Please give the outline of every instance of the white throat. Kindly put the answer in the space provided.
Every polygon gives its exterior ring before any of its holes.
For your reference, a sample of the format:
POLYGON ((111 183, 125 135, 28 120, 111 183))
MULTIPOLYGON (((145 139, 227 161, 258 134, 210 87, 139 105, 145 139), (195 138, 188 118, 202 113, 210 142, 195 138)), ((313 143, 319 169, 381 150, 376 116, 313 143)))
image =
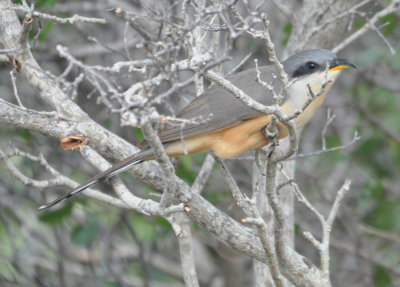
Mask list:
POLYGON ((296 127, 301 128, 312 118, 318 109, 322 104, 325 98, 333 83, 336 79, 340 73, 340 71, 330 71, 326 72, 325 71, 318 73, 314 73, 310 75, 304 77, 292 83, 288 91, 288 99, 286 104, 284 104, 285 108, 283 111, 287 114, 291 114, 297 110, 301 110, 306 102, 310 97, 308 86, 310 86, 311 90, 313 91, 314 95, 318 95, 322 90, 323 83, 327 81, 331 81, 324 90, 326 91, 313 100, 311 104, 295 119, 296 127))

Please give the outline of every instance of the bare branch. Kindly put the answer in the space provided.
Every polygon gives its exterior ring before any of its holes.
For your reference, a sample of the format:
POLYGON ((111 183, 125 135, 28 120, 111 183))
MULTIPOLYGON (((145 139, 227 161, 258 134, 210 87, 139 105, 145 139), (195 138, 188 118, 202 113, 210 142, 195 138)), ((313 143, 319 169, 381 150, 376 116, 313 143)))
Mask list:
POLYGON ((24 49, 28 49, 29 34, 32 28, 33 19, 28 15, 23 19, 22 26, 22 30, 20 36, 19 42, 20 46, 24 49))
POLYGON ((25 109, 25 108, 21 101, 19 96, 17 87, 16 82, 15 71, 13 70, 11 71, 10 72, 11 80, 13 88, 14 95, 17 101, 17 102, 20 107, 25 109))
POLYGON ((286 286, 281 274, 277 256, 274 247, 274 241, 268 232, 266 224, 259 213, 258 209, 256 205, 255 198, 250 199, 245 195, 241 192, 235 181, 233 177, 226 166, 224 162, 217 157, 215 159, 220 168, 223 175, 226 180, 228 185, 230 188, 237 205, 242 208, 247 217, 241 220, 243 223, 247 223, 255 225, 257 229, 259 237, 266 254, 269 268, 270 269, 272 278, 275 284, 280 287, 286 286))
POLYGON ((299 202, 305 205, 310 211, 314 213, 319 220, 322 226, 323 223, 324 225, 324 218, 322 214, 311 204, 301 191, 297 183, 290 178, 287 173, 282 167, 280 171, 285 178, 289 181, 291 181, 290 185, 292 188, 292 190, 299 202))
MULTIPOLYGON (((6 154, 0 150, 0 160, 4 163, 7 168, 15 177, 26 185, 35 187, 39 189, 44 189, 61 185, 67 186, 71 188, 75 188, 78 184, 58 172, 50 166, 42 155, 38 157, 21 151, 15 148, 12 153, 6 154), (35 180, 25 175, 11 162, 9 158, 13 156, 21 156, 29 159, 35 162, 37 162, 52 174, 54 177, 53 179, 45 180, 35 180)), ((84 190, 85 195, 90 197, 107 203, 116 206, 120 208, 128 208, 122 201, 100 192, 92 189, 84 190)))
POLYGON ((195 266, 195 258, 193 250, 193 240, 191 231, 190 222, 186 215, 181 213, 173 215, 167 218, 171 224, 178 240, 181 263, 185 285, 185 286, 190 287, 196 287, 200 286, 199 284, 195 266))
POLYGON ((167 207, 174 203, 177 199, 175 198, 176 194, 176 190, 175 171, 170 159, 166 153, 164 147, 156 133, 152 127, 151 122, 147 121, 143 127, 143 132, 146 140, 154 151, 155 158, 158 160, 164 172, 164 185, 165 183, 164 191, 162 197, 160 201, 160 207, 163 208, 167 207))
POLYGON ((303 231, 303 236, 309 241, 310 241, 315 248, 319 251, 323 248, 322 247, 321 242, 320 242, 309 232, 305 231, 304 233, 303 231))
POLYGON ((323 234, 320 253, 321 259, 321 271, 325 274, 328 279, 329 277, 329 264, 330 258, 329 251, 330 233, 332 229, 333 222, 335 218, 342 200, 347 192, 350 190, 351 180, 346 179, 343 185, 338 192, 335 200, 328 217, 322 227, 323 229, 323 234))
POLYGON ((327 120, 323 128, 321 136, 322 140, 322 148, 323 150, 326 149, 326 135, 325 137, 327 130, 328 126, 330 125, 336 116, 333 114, 331 115, 330 109, 328 109, 327 116, 327 120))
POLYGON ((20 49, 17 47, 13 47, 15 48, 4 49, 0 49, 0 54, 7 54, 15 52, 16 52, 20 49))
POLYGON ((377 21, 378 21, 383 17, 391 13, 398 11, 400 8, 400 0, 393 0, 387 7, 376 13, 373 17, 369 19, 365 25, 347 38, 334 48, 333 47, 332 52, 336 53, 338 52, 347 46, 365 33, 370 29, 375 29, 373 28, 377 21))
POLYGON ((355 131, 354 134, 353 139, 348 143, 338 146, 330 148, 322 148, 321 150, 309 153, 303 154, 298 154, 290 158, 285 159, 288 161, 293 160, 295 160, 300 158, 304 158, 312 156, 319 155, 326 153, 340 150, 344 150, 350 147, 355 144, 355 143, 361 139, 361 137, 359 136, 357 131, 355 131))
MULTIPOLYGON (((99 24, 105 24, 108 22, 104 19, 100 18, 95 18, 85 17, 77 15, 74 15, 70 17, 63 18, 36 11, 33 11, 32 16, 52 21, 57 23, 64 24, 73 24, 79 22, 83 22, 99 24)), ((28 13, 32 11, 27 7, 23 6, 19 5, 17 6, 12 6, 11 9, 16 10, 22 11, 28 13)))
POLYGON ((241 192, 236 182, 226 165, 221 159, 216 156, 213 157, 221 170, 221 172, 223 175, 238 206, 241 207, 247 216, 252 217, 253 215, 251 212, 251 204, 249 199, 246 195, 241 192))
POLYGON ((196 178, 194 184, 193 182, 191 189, 192 187, 193 192, 197 193, 201 193, 205 186, 205 185, 211 174, 214 164, 215 161, 211 154, 207 154, 207 155, 199 172, 196 178))
POLYGON ((269 29, 269 22, 266 12, 261 15, 265 28, 265 29, 262 35, 266 42, 267 51, 268 53, 269 59, 273 64, 278 72, 282 85, 282 87, 281 94, 277 100, 277 104, 282 104, 286 99, 288 89, 290 84, 289 81, 288 76, 284 70, 284 68, 277 56, 275 51, 273 42, 270 36, 269 29))

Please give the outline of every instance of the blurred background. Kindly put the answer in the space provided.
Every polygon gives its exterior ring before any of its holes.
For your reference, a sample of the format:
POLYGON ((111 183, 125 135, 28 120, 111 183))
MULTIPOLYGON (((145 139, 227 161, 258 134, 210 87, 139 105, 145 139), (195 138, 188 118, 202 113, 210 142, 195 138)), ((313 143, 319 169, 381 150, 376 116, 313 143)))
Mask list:
MULTIPOLYGON (((355 62, 359 68, 342 74, 331 91, 324 106, 303 131, 299 146, 299 154, 305 155, 321 150, 325 139, 327 148, 342 147, 335 151, 296 158, 296 179, 301 189, 315 207, 323 214, 328 213, 338 190, 347 177, 353 181, 352 187, 342 204, 331 235, 331 277, 334 286, 400 286, 400 129, 399 118, 400 96, 400 11, 381 18, 377 25, 381 34, 371 30, 339 52, 339 56, 355 62), (394 54, 384 39, 389 42, 394 54)), ((168 222, 160 217, 149 217, 110 206, 81 196, 68 201, 62 206, 43 212, 38 212, 37 207, 46 200, 53 189, 41 191, 16 180, 0 160, 0 286, 183 286, 176 238, 168 222)), ((107 9, 119 7, 143 16, 146 12, 145 4, 153 9, 181 17, 179 7, 174 7, 174 1, 113 1, 109 0, 87 1, 37 0, 36 5, 37 10, 62 17, 76 14, 107 19, 107 25, 80 23, 63 25, 44 20, 32 30, 32 50, 38 63, 51 74, 59 77, 69 64, 56 50, 56 45, 68 47, 70 54, 87 65, 111 66, 117 61, 146 58, 146 50, 138 44, 136 31, 126 26, 125 21, 107 9)), ((251 286, 251 259, 221 244, 197 226, 193 225, 197 269, 201 286, 251 286)), ((31 131, 0 126, 0 149, 8 153, 15 148, 36 155, 42 154, 53 168, 77 182, 82 182, 98 171, 74 151, 64 151, 57 140, 31 131)), ((100 102, 93 85, 85 79, 78 83, 77 94, 66 92, 86 112, 97 122, 134 145, 142 140, 140 129, 121 125, 121 115, 100 102)), ((254 66, 254 59, 258 59, 259 65, 268 63, 264 41, 243 34, 228 42, 230 60, 222 64, 221 73, 227 73, 245 59, 242 69, 254 66)), ((318 265, 318 251, 302 235, 302 231, 309 231, 320 239, 321 231, 317 218, 300 203, 295 202, 295 249, 318 265)), ((269 13, 271 35, 280 57, 292 33, 292 23, 269 1, 248 1, 250 6, 269 13)), ((202 195, 219 208, 239 219, 233 206, 234 201, 218 169, 214 166, 214 171, 202 195)), ((175 160, 177 175, 191 185, 194 181, 205 156, 201 154, 175 160)), ((243 191, 251 189, 251 161, 247 155, 227 162, 243 191)), ((369 16, 387 6, 391 1, 370 1, 359 9, 360 13, 353 16, 348 28, 351 33, 364 26, 369 16)), ((42 111, 48 109, 39 99, 26 80, 17 74, 17 85, 20 96, 25 106, 42 111)), ((51 177, 40 165, 23 157, 15 156, 12 161, 26 176, 36 179, 46 179, 51 177)), ((10 78, 11 67, 5 62, 0 62, 0 96, 4 101, 16 102, 10 78)), ((169 96, 167 110, 178 110, 196 95, 192 84, 169 96)), ((144 198, 155 198, 157 192, 125 173, 122 177, 132 192, 144 198)), ((110 75, 110 81, 127 88, 135 81, 141 81, 141 73, 121 73, 110 75)), ((75 66, 66 79, 72 81, 82 72, 75 66)), ((160 91, 166 91, 175 82, 166 81, 160 85, 160 91)), ((111 187, 103 183, 98 188, 112 194, 111 187)), ((246 17, 251 14, 238 2, 238 8, 246 17)), ((180 73, 178 81, 186 80, 190 74, 180 73)), ((293 1, 294 5, 301 5, 301 1, 293 1)), ((158 26, 144 26, 150 30, 158 26)), ((343 36, 338 34, 339 43, 343 36)))

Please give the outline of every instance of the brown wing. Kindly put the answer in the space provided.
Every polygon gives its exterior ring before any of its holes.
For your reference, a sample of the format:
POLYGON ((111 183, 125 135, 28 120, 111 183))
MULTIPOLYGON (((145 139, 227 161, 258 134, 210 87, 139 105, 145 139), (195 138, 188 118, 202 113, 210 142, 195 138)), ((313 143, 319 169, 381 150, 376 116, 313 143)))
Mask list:
MULTIPOLYGON (((221 130, 240 124, 244 121, 261 115, 260 113, 246 106, 229 92, 217 85, 214 85, 203 94, 190 103, 180 112, 175 117, 189 120, 196 119, 201 123, 170 127, 161 131, 159 135, 163 143, 167 143, 173 141, 191 137, 221 130)), ((236 86, 259 103, 266 105, 272 105, 272 94, 259 84, 255 82, 256 72, 254 68, 233 75, 227 78, 236 86)), ((273 66, 265 66, 260 68, 262 80, 271 83, 274 70, 273 66)), ((275 85, 275 90, 279 92, 279 86, 275 85)))

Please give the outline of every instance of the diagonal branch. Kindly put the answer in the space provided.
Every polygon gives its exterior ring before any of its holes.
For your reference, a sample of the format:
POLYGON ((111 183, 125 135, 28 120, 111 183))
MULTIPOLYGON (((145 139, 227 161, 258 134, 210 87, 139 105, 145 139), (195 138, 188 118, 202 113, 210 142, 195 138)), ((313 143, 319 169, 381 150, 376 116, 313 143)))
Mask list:
POLYGON ((348 37, 344 40, 338 45, 334 48, 333 47, 332 52, 336 53, 342 50, 343 49, 355 40, 364 34, 371 29, 374 29, 375 24, 383 17, 389 14, 400 10, 400 0, 393 0, 387 7, 376 13, 373 17, 368 20, 364 26, 348 37))

